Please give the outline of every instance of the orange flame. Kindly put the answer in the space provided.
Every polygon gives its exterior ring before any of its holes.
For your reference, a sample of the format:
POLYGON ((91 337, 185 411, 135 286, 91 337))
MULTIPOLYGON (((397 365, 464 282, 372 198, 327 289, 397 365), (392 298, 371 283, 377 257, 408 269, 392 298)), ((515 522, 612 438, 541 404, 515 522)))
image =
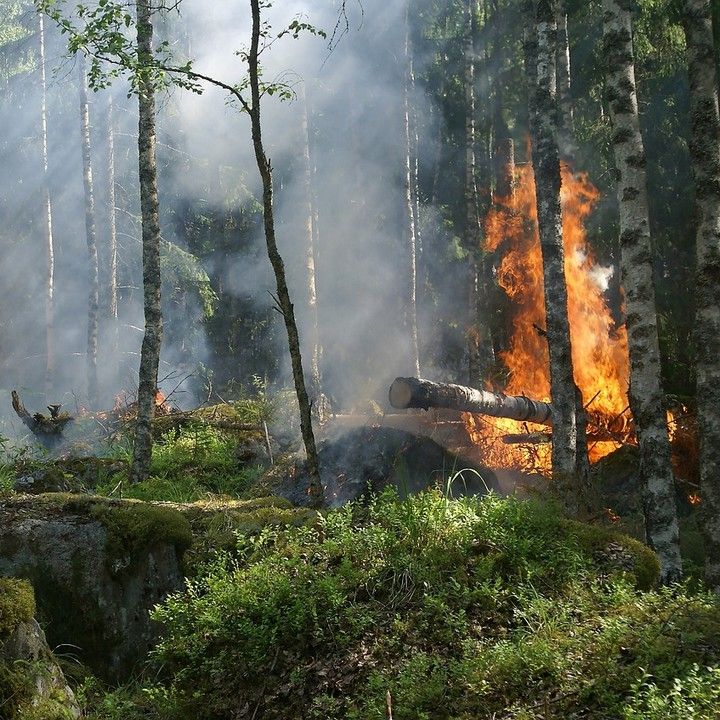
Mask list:
MULTIPOLYGON (((584 225, 600 195, 585 174, 573 173, 567 165, 563 165, 561 191, 566 280, 568 289, 568 307, 575 378, 590 417, 590 461, 595 461, 618 447, 617 437, 626 440, 632 436, 627 399, 629 365, 625 326, 616 326, 605 297, 610 270, 598 266, 588 245, 584 225)), ((486 251, 500 251, 502 258, 497 271, 497 282, 511 300, 514 309, 513 328, 508 350, 501 358, 508 371, 507 394, 524 394, 539 400, 549 400, 550 395, 548 346, 544 332, 545 322, 543 268, 537 225, 537 212, 533 168, 528 164, 518 168, 514 193, 510 197, 499 198, 486 220, 486 251)), ((465 419, 473 441, 492 444, 494 451, 487 460, 496 462, 498 467, 512 467, 548 473, 550 465, 550 444, 501 446, 497 441, 505 433, 536 433, 540 428, 509 420, 488 422, 465 419)))

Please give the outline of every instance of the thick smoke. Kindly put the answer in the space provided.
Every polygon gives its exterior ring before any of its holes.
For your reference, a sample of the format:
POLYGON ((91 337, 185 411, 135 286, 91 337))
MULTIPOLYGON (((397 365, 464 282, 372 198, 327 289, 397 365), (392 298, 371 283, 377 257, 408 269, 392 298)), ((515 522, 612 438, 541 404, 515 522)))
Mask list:
MULTIPOLYGON (((265 97, 262 108, 266 148, 274 166, 278 236, 304 340, 308 334, 305 264, 305 191, 303 179, 300 87, 308 97, 314 186, 319 224, 317 279, 324 375, 329 391, 346 407, 362 398, 382 398, 393 376, 411 371, 402 311, 406 280, 403 168, 404 2, 348 3, 348 32, 329 50, 328 41, 305 33, 298 40, 285 35, 262 53, 263 79, 289 83, 299 95, 292 103, 265 97)), ((26 28, 27 70, 7 79, 7 101, 2 103, 2 199, 4 267, 1 280, 3 364, 2 396, 17 386, 29 407, 44 403, 44 270, 40 136, 40 94, 35 17, 30 7, 16 22, 26 28)), ((252 150, 248 118, 219 89, 205 87, 202 96, 176 89, 159 99, 158 140, 163 239, 187 248, 182 208, 233 209, 247 207, 260 197, 260 185, 252 150)), ((84 405, 87 276, 77 80, 73 59, 66 58, 64 39, 47 20, 49 157, 56 256, 55 299, 55 372, 53 400, 73 408, 84 405)), ((120 277, 120 341, 117 354, 110 353, 111 326, 102 318, 99 364, 103 404, 110 404, 115 393, 133 388, 142 334, 142 300, 136 142, 136 99, 127 97, 127 84, 118 79, 111 89, 90 96, 96 205, 101 268, 101 313, 106 313, 107 259, 106 140, 105 111, 110 95, 114 98, 120 277)), ((244 66, 237 53, 249 45, 249 4, 183 0, 180 18, 170 18, 156 28, 180 60, 191 57, 197 70, 232 84, 244 79, 244 66)), ((271 305, 274 282, 264 250, 261 224, 256 214, 238 233, 238 245, 225 256, 208 254, 205 268, 213 281, 256 313, 272 318, 271 351, 279 360, 274 380, 289 383, 289 365, 283 328, 271 305)), ((213 362, 202 332, 201 303, 195 296, 175 295, 172 280, 166 288, 166 341, 160 371, 165 391, 172 390, 197 364, 213 362)), ((337 3, 299 1, 276 4, 266 15, 276 33, 297 17, 329 32, 344 27, 337 3)), ((436 155, 428 118, 435 112, 419 89, 414 98, 421 130, 421 164, 436 155)), ((237 381, 247 385, 254 370, 237 363, 237 381)), ((187 392, 184 403, 199 400, 187 392)))

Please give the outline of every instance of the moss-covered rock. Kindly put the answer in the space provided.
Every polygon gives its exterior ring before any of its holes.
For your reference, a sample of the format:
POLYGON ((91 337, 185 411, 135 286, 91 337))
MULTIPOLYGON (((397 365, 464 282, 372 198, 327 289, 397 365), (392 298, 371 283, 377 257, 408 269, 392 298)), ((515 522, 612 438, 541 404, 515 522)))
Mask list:
POLYGON ((639 541, 626 535, 601 527, 565 519, 563 523, 571 538, 575 539, 583 550, 594 558, 600 569, 609 572, 626 572, 634 578, 636 586, 642 590, 648 590, 656 584, 660 575, 660 567, 656 555, 650 548, 639 541))
POLYGON ((35 606, 32 587, 26 582, 9 578, 0 578, 0 717, 4 720, 74 720, 81 715, 79 708, 59 666, 48 646, 43 632, 33 617, 35 606))
POLYGON ((182 514, 170 508, 134 501, 111 500, 82 495, 55 494, 36 496, 21 496, 0 502, 0 525, 4 526, 0 540, 0 574, 25 578, 33 584, 40 617, 47 622, 50 642, 54 645, 67 644, 77 646, 80 658, 100 676, 113 680, 126 676, 145 654, 156 636, 157 628, 149 619, 149 610, 167 594, 183 586, 182 556, 192 539, 189 523, 182 514))
POLYGON ((35 601, 32 586, 27 582, 13 578, 0 578, 0 641, 10 635, 20 622, 29 622, 35 614, 35 601))

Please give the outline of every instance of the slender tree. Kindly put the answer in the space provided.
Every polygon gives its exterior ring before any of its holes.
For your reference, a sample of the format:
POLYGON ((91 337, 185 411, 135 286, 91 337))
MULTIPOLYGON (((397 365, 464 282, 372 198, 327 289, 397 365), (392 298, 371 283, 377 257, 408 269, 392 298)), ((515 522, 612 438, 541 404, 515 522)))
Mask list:
POLYGON ((137 51, 139 68, 138 85, 139 114, 138 127, 139 172, 142 233, 142 252, 145 325, 139 371, 138 407, 131 472, 131 482, 142 482, 149 473, 152 448, 151 424, 155 413, 158 372, 163 330, 161 306, 160 233, 156 153, 155 100, 152 11, 149 0, 137 0, 136 6, 137 20, 137 51))
POLYGON ((410 363, 416 375, 420 375, 417 311, 417 254, 416 217, 413 193, 414 184, 413 175, 413 145, 411 111, 411 87, 413 74, 412 63, 412 50, 410 34, 409 13, 410 0, 407 0, 405 8, 405 36, 404 51, 405 73, 403 88, 403 115, 405 148, 404 159, 404 199, 407 264, 407 296, 405 302, 406 325, 410 343, 410 363))
POLYGON ((705 539, 706 558, 705 575, 709 587, 720 594, 720 418, 717 411, 720 406, 720 121, 711 10, 709 0, 685 0, 683 18, 686 39, 690 85, 690 117, 691 135, 690 146, 695 182, 697 217, 696 249, 697 267, 695 334, 696 362, 696 397, 700 438, 700 476, 702 523, 705 539))
POLYGON ((107 133, 106 152, 106 186, 108 221, 108 255, 107 296, 106 300, 107 316, 110 324, 111 352, 114 361, 118 348, 119 337, 118 318, 118 258, 115 174, 114 123, 114 101, 111 93, 108 98, 106 110, 106 129, 107 133))
POLYGON ((320 421, 324 421, 324 403, 321 399, 322 393, 320 361, 320 344, 316 278, 316 259, 315 236, 316 211, 313 192, 313 178, 310 148, 309 115, 306 89, 303 83, 300 88, 300 102, 303 166, 303 181, 305 210, 306 274, 307 300, 309 313, 310 343, 310 386, 314 413, 320 421))
POLYGON ((264 150, 262 136, 260 99, 261 95, 259 62, 260 42, 263 30, 261 21, 260 0, 251 0, 252 28, 250 49, 247 57, 251 98, 251 105, 243 105, 250 116, 252 138, 255 155, 263 186, 263 214, 267 251, 275 276, 279 309, 284 319, 288 340, 294 383, 300 409, 301 432, 306 450, 310 499, 316 506, 322 503, 323 493, 312 423, 311 410, 304 375, 298 330, 293 307, 287 284, 284 263, 277 247, 274 222, 272 168, 264 150))
POLYGON ((571 91, 570 56, 570 47, 568 29, 568 17, 566 7, 566 0, 556 0, 556 20, 558 37, 557 42, 557 62, 556 66, 557 80, 558 112, 558 137, 561 156, 565 159, 571 159, 575 153, 575 147, 573 138, 574 128, 574 116, 571 91))
POLYGON ((44 234, 45 256, 46 260, 45 277, 45 392, 48 403, 53 389, 54 363, 54 247, 52 213, 52 206, 49 177, 48 142, 47 97, 44 13, 38 13, 39 31, 38 35, 39 49, 39 60, 41 91, 41 110, 40 114, 43 173, 42 189, 43 187, 44 234))
POLYGON ((640 131, 635 81, 630 0, 603 0, 604 54, 607 65, 606 81, 613 128, 612 140, 617 174, 617 194, 620 211, 621 266, 627 313, 626 321, 630 359, 630 405, 635 421, 641 458, 640 468, 645 492, 646 534, 660 561, 663 581, 670 581, 680 577, 682 569, 680 557, 673 474, 671 468, 664 393, 661 386, 661 371, 655 297, 652 273, 652 255, 648 213, 644 148, 640 131))
POLYGON ((87 348, 86 353, 87 389, 89 406, 95 409, 98 405, 97 356, 98 340, 99 288, 97 242, 94 190, 91 156, 92 152, 86 73, 85 55, 81 53, 77 55, 80 102, 81 136, 86 237, 88 255, 88 280, 89 286, 88 311, 87 348))
MULTIPOLYGON (((554 409, 552 440, 552 459, 553 475, 562 482, 569 485, 578 482, 578 438, 576 392, 573 371, 568 311, 567 290, 564 272, 564 256, 560 194, 561 182, 557 132, 557 108, 555 63, 557 47, 556 19, 552 0, 535 0, 530 25, 530 33, 534 24, 536 35, 536 83, 531 114, 531 130, 539 231, 543 263, 544 289, 547 334, 550 362, 551 397, 554 409)), ((576 503, 568 493, 569 509, 577 510, 576 503)))
POLYGON ((465 215, 464 222, 464 244, 468 254, 468 283, 466 331, 467 337, 469 386, 477 388, 482 387, 483 371, 480 355, 480 335, 477 322, 477 310, 479 302, 479 278, 478 251, 480 236, 479 216, 476 179, 476 132, 475 45, 476 29, 475 0, 467 0, 465 10, 466 14, 464 60, 465 128, 465 171, 464 194, 465 215))

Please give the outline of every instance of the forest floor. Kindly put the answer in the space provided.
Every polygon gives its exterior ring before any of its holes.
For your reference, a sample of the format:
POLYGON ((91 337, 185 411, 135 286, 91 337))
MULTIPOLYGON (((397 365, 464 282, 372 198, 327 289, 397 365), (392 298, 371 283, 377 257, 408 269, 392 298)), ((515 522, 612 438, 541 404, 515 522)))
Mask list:
MULTIPOLYGON (((17 450, 0 471, 1 498, 19 498, 18 491, 58 491, 96 498, 120 496, 180 511, 190 520, 193 541, 183 558, 187 587, 173 593, 152 612, 162 629, 156 646, 120 684, 103 682, 83 663, 79 653, 63 653, 61 664, 87 719, 96 720, 247 720, 300 718, 366 720, 592 718, 707 720, 720 717, 720 606, 697 579, 702 556, 692 515, 684 511, 687 581, 664 589, 656 585, 658 566, 650 550, 618 529, 638 535, 632 452, 606 463, 595 482, 611 489, 622 519, 614 523, 602 512, 582 523, 564 518, 548 492, 526 499, 491 495, 453 498, 446 477, 416 484, 378 483, 372 497, 318 513, 269 495, 296 475, 296 432, 277 408, 268 438, 262 424, 271 415, 265 399, 213 410, 178 427, 159 427, 150 479, 132 487, 124 482, 129 444, 121 432, 100 456, 42 458, 17 450), (267 439, 275 464, 268 463, 267 439)), ((417 477, 433 448, 405 443, 406 458, 387 472, 417 477)), ((58 720, 65 716, 39 717, 31 705, 0 699, 0 718, 10 720, 58 720)), ((338 463, 363 464, 356 434, 347 454, 333 456, 338 463)), ((398 459, 394 435, 385 453, 398 459)))

